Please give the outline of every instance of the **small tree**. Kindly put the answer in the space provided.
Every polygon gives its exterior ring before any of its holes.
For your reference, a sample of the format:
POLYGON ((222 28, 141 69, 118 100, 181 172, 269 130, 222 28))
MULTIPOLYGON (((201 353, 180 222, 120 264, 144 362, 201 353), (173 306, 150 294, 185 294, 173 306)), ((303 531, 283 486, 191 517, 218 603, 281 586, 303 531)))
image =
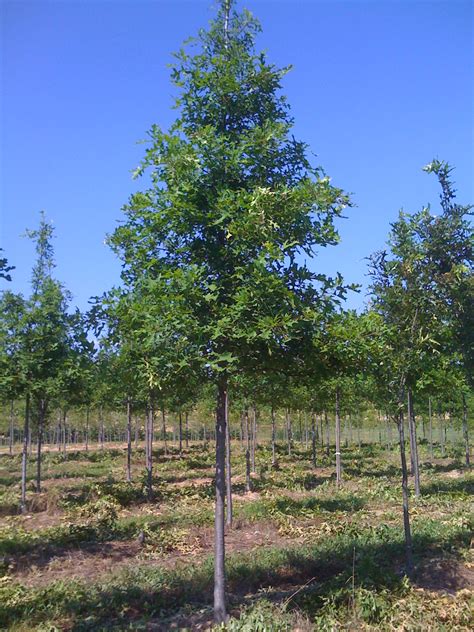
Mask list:
POLYGON ((214 609, 217 622, 226 620, 224 559, 225 440, 228 383, 231 375, 273 363, 273 353, 284 352, 291 357, 291 340, 299 347, 310 334, 316 312, 334 290, 342 292, 339 279, 333 282, 298 263, 298 254, 311 255, 316 247, 338 242, 333 220, 349 202, 341 190, 332 186, 321 170, 310 165, 305 144, 295 140, 291 132, 292 122, 285 99, 279 93, 282 78, 288 69, 278 69, 267 62, 265 55, 255 52, 255 39, 260 26, 248 12, 239 14, 231 10, 231 0, 223 0, 217 19, 211 23, 209 31, 200 31, 195 55, 180 50, 171 75, 180 92, 177 104, 180 114, 168 133, 153 125, 150 134, 150 146, 136 175, 149 172, 152 184, 146 191, 134 194, 125 208, 126 221, 109 240, 124 262, 123 282, 140 292, 145 305, 153 305, 147 323, 150 338, 160 341, 156 351, 165 351, 160 366, 170 362, 175 371, 199 369, 216 387, 216 473, 214 609))

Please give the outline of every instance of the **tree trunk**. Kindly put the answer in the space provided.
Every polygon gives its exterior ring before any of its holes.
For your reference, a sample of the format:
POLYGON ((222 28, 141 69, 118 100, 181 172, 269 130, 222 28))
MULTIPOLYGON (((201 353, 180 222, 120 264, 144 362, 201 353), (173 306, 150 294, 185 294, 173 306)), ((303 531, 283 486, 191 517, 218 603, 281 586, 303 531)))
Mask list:
POLYGON ((9 439, 9 454, 11 455, 13 454, 14 434, 14 404, 13 400, 11 400, 10 405, 10 418, 9 439))
POLYGON ((339 386, 336 390, 335 420, 335 431, 336 449, 335 453, 336 459, 336 484, 338 488, 341 484, 342 480, 341 461, 340 442, 341 436, 340 413, 340 393, 339 386))
POLYGON ((145 438, 146 456, 147 487, 147 492, 148 500, 151 500, 153 493, 152 485, 153 467, 152 451, 153 447, 153 433, 154 413, 153 402, 151 398, 150 399, 147 413, 145 438))
POLYGON ((463 418, 462 420, 463 434, 465 445, 465 456, 466 466, 470 468, 470 449, 469 445, 468 424, 468 412, 466 399, 465 394, 462 395, 463 411, 463 418))
POLYGON ((430 456, 431 462, 433 459, 433 434, 432 413, 432 408, 431 399, 430 397, 428 401, 429 409, 429 442, 430 456))
POLYGON ((181 459, 183 457, 182 448, 182 441, 183 437, 182 430, 182 413, 183 412, 179 411, 179 455, 181 459))
POLYGON ((100 420, 100 441, 101 449, 104 450, 104 431, 103 412, 102 408, 101 406, 99 410, 100 420))
POLYGON ((90 412, 89 407, 87 407, 86 412, 86 421, 85 440, 85 449, 87 453, 89 449, 89 420, 90 412))
POLYGON ((314 468, 316 468, 316 428, 315 415, 314 411, 312 411, 311 416, 311 427, 312 449, 312 463, 314 468))
POLYGON ((185 444, 186 448, 189 448, 189 414, 187 411, 185 414, 185 444))
POLYGON ((418 498, 420 495, 420 478, 419 463, 416 430, 416 422, 413 401, 413 395, 411 389, 408 389, 408 409, 409 421, 410 443, 412 454, 412 464, 415 483, 415 494, 418 498))
POLYGON ((291 456, 292 452, 292 431, 291 416, 289 408, 287 408, 286 411, 286 420, 287 438, 287 442, 288 456, 291 456))
POLYGON ((225 477, 227 406, 227 382, 225 377, 221 377, 218 387, 216 414, 216 453, 215 486, 216 491, 215 506, 215 540, 214 563, 214 617, 218 624, 225 622, 227 618, 225 591, 225 542, 224 538, 225 500, 225 493, 226 481, 225 477))
POLYGON ((445 436, 444 427, 443 420, 444 422, 441 412, 441 407, 439 403, 438 405, 438 409, 439 431, 439 438, 440 442, 441 456, 444 457, 446 456, 445 449, 445 436))
POLYGON ((249 419, 248 408, 246 408, 245 413, 245 423, 246 445, 246 455, 245 453, 246 461, 246 491, 248 494, 251 490, 252 485, 251 484, 251 476, 250 447, 250 426, 249 419))
POLYGON ((66 453, 67 449, 67 412, 63 410, 63 437, 62 446, 64 454, 66 453))
POLYGON ((164 407, 161 408, 162 416, 162 439, 164 443, 164 454, 166 457, 168 453, 167 440, 166 417, 164 407))
POLYGON ((330 454, 330 432, 329 421, 327 411, 324 411, 325 424, 326 432, 326 454, 329 458, 330 454))
POLYGON ((226 502, 226 523, 228 527, 232 527, 233 517, 232 487, 231 453, 231 435, 229 418, 228 413, 228 397, 226 397, 226 409, 225 413, 226 423, 226 502))
POLYGON ((402 496, 405 543, 406 557, 406 570, 409 577, 413 574, 413 565, 412 542, 410 525, 408 481, 408 473, 405 450, 404 421, 402 412, 400 412, 397 423, 399 434, 399 439, 402 474, 402 496))
POLYGON ((46 407, 44 400, 41 399, 39 409, 38 426, 37 449, 37 465, 36 488, 37 493, 41 492, 41 455, 43 435, 45 417, 46 407))
POLYGON ((275 416, 275 412, 273 406, 271 408, 271 431, 272 453, 272 466, 276 466, 276 433, 275 416))
POLYGON ((22 465, 21 478, 21 495, 20 508, 23 514, 26 510, 26 485, 27 471, 28 449, 28 442, 30 430, 29 426, 30 408, 30 394, 27 392, 25 403, 24 431, 23 442, 22 465))
POLYGON ((57 435, 56 440, 57 438, 57 450, 61 452, 62 440, 62 411, 60 410, 58 414, 57 435))
POLYGON ((130 483, 132 479, 131 474, 131 466, 132 444, 132 406, 130 398, 127 398, 127 465, 126 480, 130 483))
POLYGON ((251 469, 252 473, 256 473, 256 459, 257 437, 257 410, 255 406, 253 407, 252 426, 252 432, 251 455, 251 469))

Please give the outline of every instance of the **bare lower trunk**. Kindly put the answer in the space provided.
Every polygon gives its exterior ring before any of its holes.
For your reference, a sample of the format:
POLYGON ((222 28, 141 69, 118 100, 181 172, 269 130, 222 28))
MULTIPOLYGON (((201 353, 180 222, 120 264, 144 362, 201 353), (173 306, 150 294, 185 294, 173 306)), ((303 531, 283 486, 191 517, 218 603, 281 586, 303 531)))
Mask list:
POLYGON ((273 406, 271 408, 271 433, 272 455, 272 466, 275 466, 276 462, 276 443, 275 445, 276 437, 275 414, 275 412, 273 406))
POLYGON ((131 475, 131 465, 132 443, 132 407, 130 397, 127 400, 127 473, 126 471, 127 482, 131 482, 132 478, 131 475))
POLYGON ((431 399, 430 397, 428 401, 429 411, 429 443, 430 455, 430 459, 433 460, 433 434, 432 413, 432 408, 431 399))
POLYGON ((462 397, 463 407, 463 418, 462 422, 463 430, 463 434, 465 445, 465 458, 466 466, 470 467, 470 451, 468 429, 468 412, 466 398, 464 393, 462 397))
POLYGON ((409 420, 410 442, 412 453, 412 459, 413 473, 415 481, 415 494, 418 498, 420 495, 420 478, 419 463, 416 430, 416 422, 413 401, 413 395, 410 388, 408 391, 408 410, 409 420))
POLYGON ((315 415, 314 410, 311 414, 311 427, 312 449, 312 463, 314 468, 316 468, 316 428, 315 415))
POLYGON ((186 448, 189 448, 189 415, 187 411, 185 414, 185 444, 186 448))
POLYGON ((182 450, 182 441, 183 437, 182 430, 182 413, 180 410, 179 415, 179 455, 181 459, 183 455, 182 450))
POLYGON ((286 420, 287 438, 287 442, 288 456, 291 456, 292 452, 292 431, 291 416, 290 411, 287 407, 286 412, 286 420))
POLYGON ((439 439, 440 443, 441 455, 444 458, 446 454, 445 449, 445 437, 444 424, 444 420, 441 413, 441 408, 439 404, 438 405, 438 409, 439 431, 439 439))
POLYGON ((327 411, 324 411, 325 424, 326 432, 326 454, 329 458, 330 454, 330 432, 329 421, 327 411))
POLYGON ((45 417, 45 403, 43 399, 40 403, 38 422, 37 452, 37 464, 36 487, 36 492, 41 492, 41 456, 43 436, 44 425, 45 417))
POLYGON ((11 400, 10 405, 10 418, 9 439, 9 454, 11 455, 13 454, 14 432, 14 404, 13 400, 11 400))
POLYGON ((151 500, 153 493, 152 485, 153 481, 153 460, 152 456, 153 444, 154 408, 153 400, 150 397, 147 414, 145 435, 146 459, 147 487, 147 495, 149 500, 151 500))
POLYGON ((28 451, 29 427, 30 405, 30 396, 27 392, 25 403, 24 431, 23 442, 22 465, 21 478, 21 496, 20 507, 22 512, 26 512, 26 485, 27 469, 28 451))
POLYGON ((167 442, 167 440, 166 419, 164 406, 161 410, 162 414, 162 439, 164 443, 164 451, 165 457, 168 453, 167 442))
POLYGON ((399 439, 402 474, 402 495, 403 509, 404 531, 405 539, 406 561, 406 570, 409 577, 413 574, 413 563, 412 542, 410 525, 408 481, 408 473, 405 450, 404 421, 402 412, 400 412, 397 423, 399 434, 399 439))
POLYGON ((102 451, 104 448, 104 430, 103 413, 102 408, 101 406, 99 412, 100 418, 99 422, 100 428, 100 444, 102 451))
POLYGON ((215 539, 214 562, 214 616, 217 623, 223 623, 227 620, 225 589, 225 549, 224 530, 225 508, 225 486, 226 431, 227 393, 227 385, 225 377, 220 379, 218 387, 216 414, 216 453, 215 486, 216 491, 215 506, 215 539))
POLYGON ((256 459, 257 437, 257 410, 255 406, 253 407, 252 426, 252 431, 251 454, 251 469, 252 473, 256 473, 256 459))
POLYGON ((251 491, 251 474, 250 451, 250 425, 249 420, 248 407, 245 411, 245 427, 246 449, 245 459, 246 461, 246 491, 249 492, 251 491))
POLYGON ((342 481, 341 458, 340 445, 341 434, 340 415, 340 392, 338 387, 336 390, 335 418, 335 429, 336 449, 335 453, 336 459, 336 485, 339 487, 342 481))
POLYGON ((85 449, 87 453, 89 449, 89 416, 90 414, 89 407, 87 407, 86 412, 86 421, 85 440, 85 449))
POLYGON ((226 423, 226 502, 226 523, 228 527, 232 527, 233 515, 232 488, 231 454, 231 439, 230 426, 228 412, 228 397, 226 397, 226 409, 225 413, 226 423))

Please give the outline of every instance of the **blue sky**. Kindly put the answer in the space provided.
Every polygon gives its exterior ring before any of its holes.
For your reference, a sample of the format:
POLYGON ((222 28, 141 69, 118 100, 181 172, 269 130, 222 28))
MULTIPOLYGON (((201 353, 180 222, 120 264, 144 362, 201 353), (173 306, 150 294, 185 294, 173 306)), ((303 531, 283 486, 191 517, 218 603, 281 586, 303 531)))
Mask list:
MULTIPOLYGON (((56 227, 56 276, 74 293, 74 303, 85 310, 89 296, 100 294, 119 281, 120 265, 103 240, 121 218, 121 207, 138 184, 131 181, 131 172, 137 165, 145 148, 137 143, 153 122, 165 127, 173 120, 173 90, 167 73, 172 52, 213 17, 215 4, 212 0, 101 1, 2 1, 1 6, 1 155, 0 242, 15 269, 11 289, 27 292, 33 258, 32 244, 20 235, 37 225, 41 209, 56 227)), ((473 2, 455 1, 380 0, 376 1, 241 0, 237 6, 249 8, 260 20, 264 30, 258 42, 275 64, 295 66, 283 83, 295 120, 295 135, 308 143, 333 183, 352 193, 355 206, 339 225, 342 243, 321 253, 311 266, 329 274, 339 270, 349 282, 367 283, 365 257, 383 245, 398 210, 416 211, 427 202, 437 205, 438 191, 434 177, 424 174, 420 168, 435 156, 453 163, 460 202, 473 202, 474 150, 473 2)), ((361 307, 364 293, 350 297, 349 306, 361 307)))

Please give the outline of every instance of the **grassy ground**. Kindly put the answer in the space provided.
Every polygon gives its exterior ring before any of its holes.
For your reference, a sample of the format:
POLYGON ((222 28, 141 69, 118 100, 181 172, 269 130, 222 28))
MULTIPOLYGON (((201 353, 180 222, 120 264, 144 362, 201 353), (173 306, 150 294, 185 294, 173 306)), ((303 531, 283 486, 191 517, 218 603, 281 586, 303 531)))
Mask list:
MULTIPOLYGON (((229 606, 232 617, 226 629, 234 631, 328 630, 472 630, 474 566, 470 551, 473 477, 454 452, 429 464, 422 445, 422 498, 411 500, 416 573, 410 582, 404 575, 404 552, 398 454, 375 445, 346 448, 343 453, 344 485, 336 490, 332 463, 320 450, 317 469, 311 467, 307 450, 297 444, 292 460, 280 449, 278 469, 271 469, 271 452, 259 447, 252 493, 244 492, 244 461, 239 444, 233 446, 234 527, 226 535, 229 606)), ((31 481, 26 515, 18 515, 20 456, 0 455, 0 625, 11 630, 132 630, 212 629, 213 453, 193 444, 181 460, 175 449, 166 458, 159 448, 155 454, 155 495, 151 502, 145 499, 142 449, 134 453, 133 484, 124 483, 124 450, 119 448, 88 452, 48 453, 44 456, 44 493, 36 494, 31 481)))

